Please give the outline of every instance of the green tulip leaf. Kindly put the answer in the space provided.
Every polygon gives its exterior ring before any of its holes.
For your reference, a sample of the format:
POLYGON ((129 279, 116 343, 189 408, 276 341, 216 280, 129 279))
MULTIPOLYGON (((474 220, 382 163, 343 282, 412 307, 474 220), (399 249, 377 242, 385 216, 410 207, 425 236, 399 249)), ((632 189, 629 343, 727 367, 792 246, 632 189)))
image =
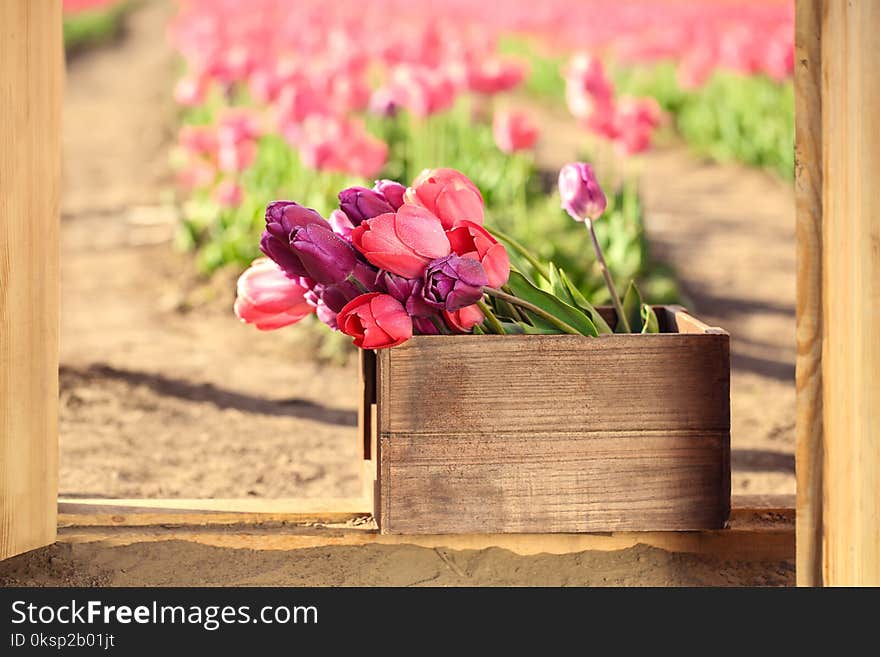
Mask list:
MULTIPOLYGON (((545 312, 564 322, 583 335, 597 337, 599 333, 594 323, 584 312, 549 293, 539 289, 520 273, 512 270, 507 285, 513 295, 536 306, 545 312)), ((520 308, 521 312, 529 317, 533 326, 548 329, 553 329, 557 333, 561 331, 554 324, 533 312, 520 308)))
POLYGON ((587 314, 596 327, 600 334, 613 334, 612 330, 600 313, 596 309, 583 295, 577 287, 573 284, 564 271, 559 270, 559 274, 562 281, 565 286, 574 305, 579 308, 587 314))
POLYGON ((659 333, 659 322, 656 314, 652 307, 647 304, 642 304, 641 317, 643 321, 643 325, 641 331, 642 334, 655 333, 659 333))
MULTIPOLYGON (((629 323, 631 333, 640 333, 642 330, 642 320, 641 316, 642 300, 634 281, 631 281, 623 300, 623 311, 629 323)), ((615 332, 622 333, 626 332, 623 326, 623 322, 618 321, 615 332)))

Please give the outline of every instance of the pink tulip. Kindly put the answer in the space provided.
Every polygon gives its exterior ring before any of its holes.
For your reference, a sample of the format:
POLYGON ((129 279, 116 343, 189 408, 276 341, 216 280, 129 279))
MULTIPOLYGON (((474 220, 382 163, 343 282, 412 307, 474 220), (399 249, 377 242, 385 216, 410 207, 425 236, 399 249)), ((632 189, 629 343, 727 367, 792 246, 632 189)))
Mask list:
POLYGON ((537 140, 539 132, 537 125, 528 113, 520 111, 500 111, 495 114, 493 121, 493 135, 497 146, 502 152, 510 154, 517 151, 531 149, 537 140))
POLYGON ((354 338, 353 343, 361 349, 379 349, 397 346, 412 337, 413 331, 412 320, 399 301, 386 294, 375 292, 359 295, 343 307, 336 319, 340 331, 354 338))
POLYGON ((619 102, 614 120, 614 142, 624 153, 631 154, 642 152, 650 147, 654 130, 660 123, 662 119, 662 111, 656 100, 652 98, 633 98, 625 97, 619 102))
POLYGON ((484 57, 475 61, 467 69, 467 85, 470 90, 485 94, 493 94, 512 89, 522 82, 528 71, 528 66, 522 62, 510 58, 492 57, 484 57))
POLYGON ((462 257, 470 258, 480 261, 486 273, 488 281, 490 287, 499 288, 507 282, 510 272, 510 261, 505 247, 497 242, 491 234, 482 227, 472 222, 464 221, 446 233, 453 253, 462 257))
POLYGON ((186 107, 194 107, 204 102, 207 89, 207 85, 201 77, 186 77, 179 79, 174 88, 173 94, 174 98, 177 103, 186 107))
POLYGON ((572 57, 564 73, 566 85, 566 99, 572 115, 580 119, 589 119, 594 113, 606 110, 613 102, 614 90, 613 85, 606 75, 601 60, 581 52, 572 57))
POLYGON ((355 228, 351 234, 352 244, 376 267, 407 278, 416 278, 423 274, 428 263, 436 259, 450 254, 450 246, 449 241, 439 220, 433 214, 421 207, 405 204, 395 213, 386 213, 365 221, 355 228))
POLYGON ((315 311, 306 299, 307 290, 296 281, 288 278, 276 264, 267 258, 257 258, 238 280, 236 300, 234 306, 235 315, 243 322, 253 324, 258 330, 274 330, 297 322, 315 311))
POLYGON ((224 180, 215 189, 213 195, 214 199, 223 207, 232 208, 236 207, 240 205, 243 197, 243 190, 234 180, 224 180))
POLYGON ((422 206, 439 218, 445 230, 452 229, 459 221, 469 221, 483 225, 483 200, 480 191, 465 175, 456 170, 448 168, 439 168, 422 171, 405 194, 405 202, 422 206))
POLYGON ((453 312, 443 311, 443 317, 449 327, 455 331, 461 333, 467 333, 471 332, 474 326, 483 322, 485 318, 482 312, 476 304, 472 305, 466 306, 453 312))

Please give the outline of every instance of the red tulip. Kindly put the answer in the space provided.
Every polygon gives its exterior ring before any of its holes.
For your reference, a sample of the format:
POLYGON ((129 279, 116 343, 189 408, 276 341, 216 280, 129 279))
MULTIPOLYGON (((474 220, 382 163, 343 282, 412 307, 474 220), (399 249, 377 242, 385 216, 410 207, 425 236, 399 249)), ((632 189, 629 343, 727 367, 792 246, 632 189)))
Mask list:
POLYGON ((237 296, 234 306, 234 312, 241 321, 252 324, 259 330, 273 330, 295 323, 314 312, 314 307, 307 302, 305 296, 308 290, 297 281, 288 278, 278 265, 267 258, 257 258, 240 277, 237 284, 237 296))
POLYGON ((444 229, 449 230, 462 221, 470 221, 482 226, 483 220, 483 200, 479 189, 461 172, 448 168, 438 168, 423 171, 408 189, 405 196, 406 202, 424 207, 440 219, 444 229))
POLYGON ((474 326, 483 322, 485 318, 482 312, 476 304, 472 305, 466 306, 453 312, 443 311, 443 316, 448 326, 457 332, 466 333, 471 332, 474 326))
POLYGON ((413 334, 412 320, 399 301, 386 294, 374 292, 360 295, 344 306, 337 316, 337 321, 340 331, 354 338, 354 344, 363 349, 378 349, 396 346, 408 340, 413 334))
POLYGON ((508 281, 510 270, 510 261, 505 247, 497 242, 492 235, 482 227, 472 222, 462 222, 453 229, 446 232, 453 253, 462 257, 467 257, 480 261, 486 273, 490 288, 500 288, 508 281))
POLYGON ((501 111, 496 113, 493 122, 493 134, 496 144, 501 151, 508 154, 521 150, 527 150, 533 147, 539 135, 538 127, 529 114, 521 111, 501 111))
POLYGON ((386 213, 367 220, 355 227, 351 234, 352 244, 375 266, 407 278, 416 278, 423 274, 427 264, 433 260, 449 255, 450 251, 449 241, 437 217, 421 207, 405 204, 395 213, 386 213))

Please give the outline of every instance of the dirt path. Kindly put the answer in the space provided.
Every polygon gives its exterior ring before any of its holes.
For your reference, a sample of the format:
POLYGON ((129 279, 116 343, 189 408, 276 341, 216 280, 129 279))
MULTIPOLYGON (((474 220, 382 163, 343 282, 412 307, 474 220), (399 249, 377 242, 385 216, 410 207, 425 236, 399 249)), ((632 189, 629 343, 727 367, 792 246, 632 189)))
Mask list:
MULTIPOLYGON (((724 327, 731 335, 732 366, 731 387, 732 492, 794 494, 794 405, 795 321, 794 204, 792 186, 764 172, 733 165, 719 165, 700 161, 679 143, 656 148, 627 162, 627 170, 639 177, 646 210, 646 226, 654 256, 673 265, 691 311, 710 324, 724 327)), ((550 169, 577 158, 585 142, 568 114, 543 110, 539 161, 550 169)))
MULTIPOLYGON (((171 188, 166 154, 176 126, 171 93, 176 63, 163 39, 170 10, 165 2, 150 2, 130 16, 128 36, 115 47, 82 55, 69 65, 65 113, 65 156, 62 237, 62 341, 61 490, 63 495, 125 497, 355 496, 359 491, 355 420, 355 382, 353 368, 320 367, 310 359, 311 347, 296 330, 261 334, 230 319, 232 280, 222 280, 193 297, 191 264, 169 249, 174 215, 163 202, 171 188)), ((793 206, 789 187, 757 171, 700 163, 680 146, 657 149, 631 163, 642 179, 652 245, 658 257, 674 264, 697 315, 730 331, 733 337, 733 381, 732 400, 734 492, 793 492, 794 321, 793 206)), ((549 167, 576 158, 580 141, 569 117, 563 111, 541 114, 545 133, 538 157, 549 167)))
POLYGON ((181 289, 193 279, 188 259, 170 250, 173 216, 161 203, 169 188, 168 147, 174 135, 175 117, 171 94, 176 61, 164 42, 165 25, 171 13, 170 3, 147 2, 130 17, 127 36, 117 46, 85 54, 70 63, 64 111, 64 181, 62 218, 61 495, 123 497, 356 496, 360 491, 355 425, 356 385, 352 370, 314 365, 307 345, 293 332, 262 334, 235 321, 231 314, 232 279, 201 292, 203 297, 216 289, 219 299, 204 298, 205 306, 182 313, 190 298, 181 289))

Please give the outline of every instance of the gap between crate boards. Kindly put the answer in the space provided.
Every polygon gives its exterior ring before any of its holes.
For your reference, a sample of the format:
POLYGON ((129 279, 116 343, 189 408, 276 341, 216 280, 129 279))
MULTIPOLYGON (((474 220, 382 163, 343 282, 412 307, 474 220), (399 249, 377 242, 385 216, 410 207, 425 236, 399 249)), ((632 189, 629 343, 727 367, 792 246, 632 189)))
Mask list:
POLYGON ((795 517, 793 496, 734 496, 729 527, 721 530, 670 532, 617 532, 582 534, 501 534, 383 535, 378 533, 370 512, 371 502, 368 498, 318 500, 298 499, 257 500, 253 499, 208 500, 178 499, 60 499, 58 510, 59 542, 70 543, 100 542, 115 546, 143 542, 182 540, 216 547, 264 550, 290 550, 319 547, 379 545, 406 545, 457 550, 478 550, 496 546, 520 555, 577 553, 587 551, 618 551, 642 544, 674 553, 698 554, 739 561, 793 561, 795 554, 795 517))

